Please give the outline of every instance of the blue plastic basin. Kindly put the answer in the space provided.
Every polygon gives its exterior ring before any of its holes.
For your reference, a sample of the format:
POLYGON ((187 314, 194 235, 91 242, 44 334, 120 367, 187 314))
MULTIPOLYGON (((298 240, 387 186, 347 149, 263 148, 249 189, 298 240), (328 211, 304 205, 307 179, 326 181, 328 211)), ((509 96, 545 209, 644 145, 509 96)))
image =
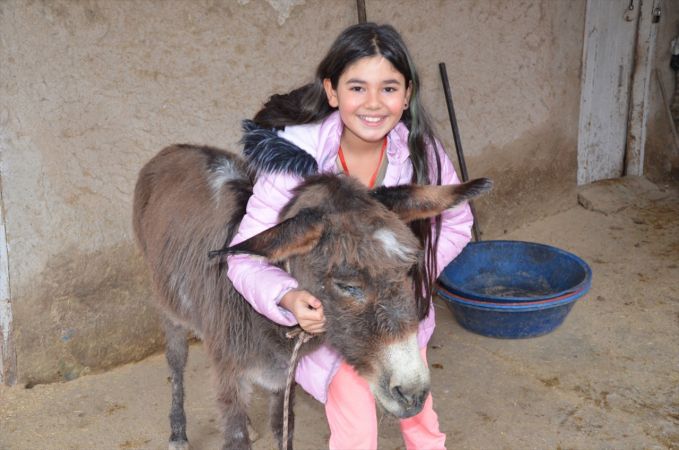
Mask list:
POLYGON ((591 284, 591 269, 582 259, 573 254, 549 245, 520 241, 491 240, 469 243, 458 257, 453 260, 443 271, 438 282, 449 291, 463 298, 495 302, 511 302, 532 301, 561 296, 578 291, 591 284))
POLYGON ((458 322, 467 329, 482 335, 500 338, 523 338, 539 336, 551 332, 561 324, 570 311, 575 301, 588 292, 591 286, 592 273, 590 268, 581 258, 552 246, 520 241, 484 241, 469 244, 459 256, 445 268, 439 279, 438 294, 444 299, 458 322))

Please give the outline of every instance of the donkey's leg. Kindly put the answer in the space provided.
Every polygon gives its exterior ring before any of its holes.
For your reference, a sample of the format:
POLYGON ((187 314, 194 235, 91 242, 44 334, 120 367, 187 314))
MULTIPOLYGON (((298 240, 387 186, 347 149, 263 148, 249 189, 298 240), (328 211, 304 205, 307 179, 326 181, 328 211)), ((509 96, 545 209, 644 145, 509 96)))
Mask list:
POLYGON ((287 443, 283 443, 283 430, 285 425, 284 406, 285 389, 271 393, 269 409, 271 428, 279 450, 292 450, 293 446, 294 422, 294 412, 293 407, 294 401, 295 385, 293 383, 290 389, 288 405, 288 414, 287 419, 288 423, 287 438, 287 443))
POLYGON ((234 371, 222 370, 217 376, 218 405, 221 415, 224 437, 223 450, 247 450, 251 449, 248 427, 247 406, 252 389, 251 385, 244 379, 242 373, 234 371))
POLYGON ((184 392, 183 377, 188 355, 188 346, 187 331, 182 327, 173 323, 168 319, 164 319, 164 324, 166 339, 166 358, 171 371, 172 401, 170 416, 171 433, 169 445, 169 450, 188 450, 188 441, 186 433, 186 418, 184 410, 184 392))

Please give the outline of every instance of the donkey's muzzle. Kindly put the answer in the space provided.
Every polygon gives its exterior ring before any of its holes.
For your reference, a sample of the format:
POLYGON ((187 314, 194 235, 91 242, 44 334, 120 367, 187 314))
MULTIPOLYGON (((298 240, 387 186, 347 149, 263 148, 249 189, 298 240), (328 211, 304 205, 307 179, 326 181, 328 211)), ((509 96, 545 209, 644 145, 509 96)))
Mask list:
POLYGON ((391 388, 391 395, 402 407, 402 412, 399 416, 399 418, 403 419, 411 417, 419 413, 422 409, 429 394, 429 388, 405 388, 402 386, 395 386, 391 388))
POLYGON ((430 391, 430 376, 429 371, 421 356, 418 346, 416 332, 400 341, 395 342, 384 348, 378 356, 379 365, 376 367, 377 371, 376 376, 371 383, 371 388, 376 399, 387 412, 398 418, 409 418, 419 413, 422 409, 430 391))

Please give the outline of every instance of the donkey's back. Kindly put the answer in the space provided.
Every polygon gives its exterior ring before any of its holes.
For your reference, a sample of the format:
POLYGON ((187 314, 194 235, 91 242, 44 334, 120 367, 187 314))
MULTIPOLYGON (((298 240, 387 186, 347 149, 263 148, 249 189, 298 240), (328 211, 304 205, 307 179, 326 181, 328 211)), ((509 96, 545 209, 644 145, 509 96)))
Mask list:
POLYGON ((209 324, 203 320, 214 306, 211 299, 217 297, 228 298, 232 293, 228 279, 219 266, 207 259, 208 251, 221 247, 230 240, 244 212, 245 205, 251 192, 251 185, 242 160, 237 156, 214 148, 176 145, 164 149, 148 162, 140 172, 135 190, 133 217, 134 231, 145 258, 150 268, 159 301, 168 315, 202 334, 209 324))

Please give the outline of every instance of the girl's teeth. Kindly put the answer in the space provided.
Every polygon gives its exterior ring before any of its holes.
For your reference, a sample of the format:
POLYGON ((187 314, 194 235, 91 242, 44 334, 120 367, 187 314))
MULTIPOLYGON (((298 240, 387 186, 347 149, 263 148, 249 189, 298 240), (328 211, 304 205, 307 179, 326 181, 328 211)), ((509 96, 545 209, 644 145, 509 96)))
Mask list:
POLYGON ((375 123, 380 121, 381 119, 382 118, 370 117, 363 117, 364 120, 368 122, 372 122, 375 123))

